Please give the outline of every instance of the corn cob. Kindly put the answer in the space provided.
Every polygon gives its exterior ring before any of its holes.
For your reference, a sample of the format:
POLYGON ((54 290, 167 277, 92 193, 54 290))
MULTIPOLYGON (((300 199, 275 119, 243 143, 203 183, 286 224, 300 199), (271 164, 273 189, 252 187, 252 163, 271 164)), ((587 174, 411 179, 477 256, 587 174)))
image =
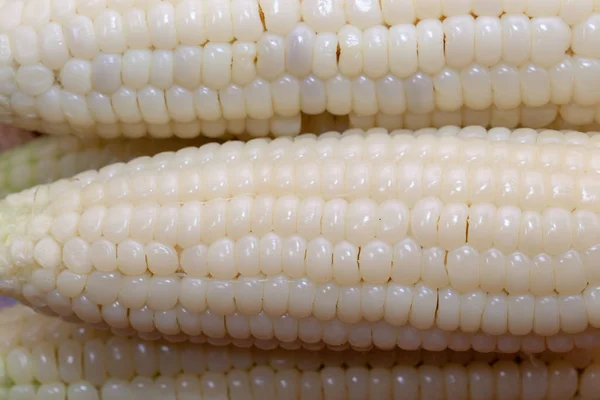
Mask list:
MULTIPOLYGON (((81 140, 72 136, 61 137, 49 136, 43 136, 10 150, 0 154, 0 197, 4 197, 8 194, 18 192, 38 185, 50 183, 63 178, 69 178, 75 174, 89 170, 95 170, 117 162, 125 162, 141 156, 150 156, 168 150, 176 150, 190 145, 189 141, 172 139, 166 140, 126 139, 103 140, 96 138, 81 140)), ((194 142, 199 144, 204 143, 196 139, 194 142)), ((27 132, 19 132, 26 136, 27 132)))
MULTIPOLYGON (((98 169, 106 165, 119 161, 126 161, 141 155, 152 155, 162 150, 177 149, 190 144, 180 140, 166 140, 158 142, 145 139, 140 141, 90 138, 82 140, 71 137, 42 137, 31 141, 36 135, 9 127, 0 127, 0 149, 9 149, 20 143, 26 143, 25 145, 0 154, 0 197, 38 185, 69 177, 77 173, 90 169, 98 169)), ((325 113, 320 115, 310 116, 305 115, 302 124, 302 130, 317 133, 346 130, 350 127, 369 128, 386 125, 392 129, 399 129, 403 127, 403 119, 387 119, 381 116, 366 119, 351 116, 350 120, 325 113)), ((475 125, 489 126, 495 124, 484 121, 480 114, 461 114, 453 113, 435 113, 429 118, 418 122, 409 115, 405 116, 410 129, 428 127, 430 121, 437 122, 433 126, 442 127, 444 122, 454 122, 458 125, 471 122, 475 125)), ((229 135, 236 134, 241 137, 251 138, 251 133, 234 130, 225 132, 229 135)), ((600 131, 600 127, 589 127, 600 131)), ((528 125, 536 126, 535 122, 528 125)), ((193 143, 202 143, 200 140, 193 143)), ((509 118, 503 120, 508 122, 509 118)))
POLYGON ((29 309, 19 306, 0 312, 0 399, 76 400, 81 399, 212 399, 378 399, 525 399, 532 400, 597 399, 600 388, 598 351, 574 351, 564 354, 545 352, 534 357, 520 353, 508 354, 461 352, 394 351, 380 352, 286 350, 282 349, 265 350, 184 343, 154 342, 112 336, 88 326, 73 325, 31 313, 29 309))
POLYGON ((9 196, 0 203, 1 232, 0 294, 18 297, 42 312, 109 327, 127 334, 194 336, 271 339, 358 347, 398 345, 403 348, 526 348, 531 352, 549 347, 561 351, 593 345, 600 337, 598 250, 600 237, 597 152, 600 137, 570 132, 446 127, 415 132, 374 130, 283 138, 209 144, 112 165, 9 196))
POLYGON ((600 9, 594 0, 544 1, 386 0, 326 0, 267 0, 99 1, 3 0, 0 12, 0 101, 3 121, 20 126, 37 126, 42 131, 126 135, 128 130, 143 127, 151 136, 167 134, 165 126, 175 122, 188 135, 217 134, 214 124, 245 120, 278 121, 278 127, 297 124, 300 113, 317 114, 327 111, 337 115, 424 114, 437 110, 454 112, 462 107, 483 110, 494 106, 503 110, 552 105, 564 108, 583 107, 595 115, 600 102, 597 26, 600 22, 600 9))
MULTIPOLYGON (((137 141, 127 140, 88 138, 82 140, 72 137, 45 137, 37 138, 34 134, 7 126, 0 126, 0 150, 12 150, 0 154, 0 197, 35 186, 71 176, 88 169, 98 169, 106 165, 120 161, 126 161, 141 155, 152 155, 162 151, 184 147, 190 143, 179 140, 165 140, 158 142, 145 139, 137 141), (12 148, 19 144, 25 144, 19 148, 12 148)), ((373 120, 371 125, 364 120, 358 121, 325 113, 320 115, 310 116, 305 115, 302 124, 302 130, 319 133, 346 130, 351 126, 372 127, 378 122, 385 123, 385 119, 379 118, 373 120)), ((243 131, 234 129, 225 131, 228 136, 250 137, 258 131, 243 131)), ((402 128, 402 123, 390 126, 394 129, 402 128)), ((443 119, 452 122, 455 117, 443 119)), ((462 122, 460 114, 457 126, 462 122)), ((467 122, 472 119, 467 115, 467 122)), ((419 128, 426 128, 421 123, 419 128)), ((443 121, 437 117, 437 121, 443 121)))

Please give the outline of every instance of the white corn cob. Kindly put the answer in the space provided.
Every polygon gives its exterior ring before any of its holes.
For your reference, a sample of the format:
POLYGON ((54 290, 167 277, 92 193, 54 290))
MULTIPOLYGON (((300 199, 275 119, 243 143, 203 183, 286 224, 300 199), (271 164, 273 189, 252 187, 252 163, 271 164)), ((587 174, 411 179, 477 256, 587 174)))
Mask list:
POLYGON ((600 273, 598 260, 600 248, 600 167, 598 160, 600 137, 571 132, 446 127, 413 132, 357 131, 244 142, 215 143, 113 165, 13 195, 0 202, 0 293, 15 296, 46 313, 95 324, 102 323, 128 334, 196 336, 271 339, 340 345, 440 349, 489 349, 523 348, 532 353, 549 347, 558 352, 591 345, 600 339, 600 273))
POLYGON ((194 399, 358 399, 362 400, 411 399, 523 399, 532 400, 597 399, 600 388, 598 351, 574 351, 564 354, 544 352, 538 355, 461 352, 393 351, 386 352, 324 351, 242 348, 186 343, 151 342, 114 336, 87 326, 69 324, 31 313, 25 306, 0 311, 0 399, 86 400, 163 399, 183 400, 194 399))
POLYGON ((561 108, 583 107, 581 118, 597 114, 600 103, 600 68, 597 26, 600 22, 600 9, 595 0, 476 0, 329 0, 326 7, 317 0, 259 0, 107 1, 3 0, 0 14, 0 98, 3 120, 19 126, 36 126, 42 131, 123 135, 142 127, 152 136, 166 134, 169 123, 176 123, 185 135, 216 134, 214 125, 232 121, 277 121, 275 129, 290 131, 302 113, 317 114, 327 111, 337 115, 422 114, 438 111, 455 111, 464 106, 479 111, 495 106, 503 110, 554 105, 561 108))
MULTIPOLYGON (((61 137, 53 136, 42 136, 22 145, 0 154, 0 199, 8 194, 18 192, 38 185, 50 183, 63 178, 69 178, 75 174, 89 170, 95 170, 117 162, 125 162, 141 156, 149 156, 169 150, 176 150, 190 145, 189 141, 172 139, 164 140, 152 140, 143 138, 135 140, 129 139, 101 140, 97 138, 89 138, 82 140, 72 136, 61 137)), ((202 144, 197 138, 195 143, 202 144)), ((18 132, 26 136, 27 132, 18 132)))
MULTIPOLYGON (((95 138, 88 138, 81 140, 71 137, 44 137, 31 141, 36 136, 28 132, 19 130, 4 125, 0 130, 0 149, 12 149, 0 154, 0 197, 37 185, 68 177, 88 169, 96 169, 118 161, 126 161, 141 155, 152 155, 162 150, 174 149, 186 146, 187 142, 170 140, 157 142, 149 140, 134 141, 130 140, 99 140, 95 138), (25 146, 14 148, 19 143, 25 146)), ((426 117, 407 114, 398 118, 388 118, 380 113, 375 117, 364 117, 350 116, 350 120, 327 113, 313 116, 305 115, 302 124, 302 131, 321 133, 329 131, 342 131, 352 127, 368 129, 377 126, 383 126, 391 130, 403 128, 406 122, 408 129, 422 129, 430 126, 441 127, 450 123, 457 125, 480 125, 484 126, 507 125, 514 127, 519 126, 519 116, 505 114, 501 121, 496 115, 490 122, 491 113, 475 113, 464 109, 462 113, 444 113, 438 112, 430 114, 426 117)), ((256 131, 242 133, 227 131, 228 136, 235 134, 249 139, 256 131)), ((549 119, 545 119, 540 125, 531 120, 526 125, 536 127, 546 126, 549 119)))

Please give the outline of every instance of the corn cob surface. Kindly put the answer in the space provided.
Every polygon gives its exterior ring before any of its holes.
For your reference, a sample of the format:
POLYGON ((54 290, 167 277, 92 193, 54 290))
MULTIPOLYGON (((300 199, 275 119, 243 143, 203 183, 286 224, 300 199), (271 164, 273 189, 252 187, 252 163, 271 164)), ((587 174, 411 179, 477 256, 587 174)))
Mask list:
POLYGON ((41 136, 20 146, 14 147, 0 154, 0 197, 4 197, 8 194, 18 192, 38 185, 51 183, 60 179, 69 178, 78 173, 88 170, 95 170, 117 162, 125 162, 141 156, 149 156, 169 150, 177 150, 193 143, 198 144, 206 143, 206 140, 189 141, 176 139, 122 139, 104 140, 97 138, 88 138, 84 140, 71 136, 60 137, 52 136, 41 136))
POLYGON ((125 334, 139 334, 147 338, 188 336, 340 345, 463 350, 473 348, 479 351, 568 351, 574 347, 592 347, 600 338, 598 250, 600 233, 598 191, 600 177, 596 159, 600 137, 571 132, 446 127, 413 132, 357 131, 244 142, 213 143, 117 164, 7 196, 0 204, 2 255, 0 292, 23 300, 42 312, 77 321, 103 325, 125 334))
MULTIPOLYGON (((174 139, 157 141, 146 138, 136 141, 132 139, 102 139, 91 137, 83 139, 67 136, 46 136, 38 138, 32 133, 7 126, 0 126, 0 199, 10 193, 18 192, 34 186, 69 177, 89 169, 97 169, 115 162, 123 162, 142 155, 153 155, 161 151, 173 150, 193 144, 202 144, 202 140, 187 141, 174 139)), ((377 123, 387 123, 383 119, 355 120, 324 113, 316 116, 304 116, 301 126, 303 130, 318 133, 347 130, 351 126, 359 126, 372 129, 377 123)), ((231 138, 235 136, 248 139, 257 131, 238 131, 240 130, 225 128, 225 136, 218 139, 231 138)), ((386 121, 391 128, 401 128, 403 124, 396 121, 386 121)), ((414 126, 424 128, 428 122, 422 121, 414 126)), ((466 121, 474 119, 468 115, 466 121)), ((437 119, 441 123, 447 119, 437 119)), ((461 121, 456 125, 461 125, 461 121)))
POLYGON ((534 400, 597 399, 600 389, 598 351, 572 351, 562 354, 546 352, 537 355, 440 351, 380 351, 360 352, 348 350, 324 351, 246 348, 185 343, 152 342, 115 336, 89 326, 69 324, 34 313, 23 305, 0 310, 0 399, 86 400, 165 399, 185 400, 198 399, 371 399, 375 400, 398 399, 523 399, 534 400))
POLYGON ((391 130, 406 129, 416 130, 431 127, 440 128, 447 125, 466 126, 478 125, 489 128, 502 127, 513 129, 521 127, 540 129, 569 129, 583 131, 600 131, 600 113, 574 105, 560 108, 554 104, 542 107, 529 107, 523 106, 505 111, 494 106, 483 110, 476 110, 464 107, 454 111, 445 111, 437 110, 427 113, 417 113, 407 112, 397 115, 379 113, 367 116, 354 113, 339 116, 328 112, 312 115, 303 113, 292 117, 275 117, 268 119, 247 119, 229 120, 223 118, 211 121, 201 120, 187 123, 173 122, 162 124, 133 123, 99 124, 74 129, 67 124, 42 124, 40 120, 13 118, 11 124, 29 131, 39 131, 62 137, 69 134, 82 138, 100 137, 106 139, 112 139, 120 137, 135 138, 146 136, 157 138, 165 138, 176 137, 186 139, 202 136, 222 140, 232 137, 240 139, 271 137, 294 136, 305 132, 322 133, 331 130, 343 131, 351 128, 366 129, 381 127, 391 130))
POLYGON ((296 131, 301 113, 370 116, 380 113, 389 117, 461 110, 462 106, 474 110, 532 108, 553 108, 578 126, 600 121, 600 60, 599 41, 600 7, 595 0, 504 1, 424 0, 329 0, 322 5, 319 0, 193 0, 171 1, 3 0, 0 9, 0 100, 3 122, 45 132, 108 135, 128 135, 141 130, 152 136, 179 135, 218 135, 226 124, 250 124, 257 132, 267 127, 277 135, 296 131))
MULTIPOLYGON (((419 114, 407 112, 401 115, 391 115, 380 113, 368 116, 353 114, 348 115, 344 125, 347 129, 361 129, 384 128, 390 130, 404 129, 415 130, 423 129, 432 127, 439 128, 450 125, 463 127, 472 126, 481 126, 489 129, 499 127, 513 129, 522 128, 562 130, 567 129, 587 132, 600 130, 600 113, 598 119, 592 114, 580 107, 575 106, 559 108, 553 105, 534 108, 524 106, 509 110, 504 110, 492 107, 481 110, 465 108, 455 111, 443 111, 437 110, 430 113, 419 114)), ((326 113, 315 116, 317 121, 322 120, 324 125, 330 114, 326 113)), ((309 124, 302 124, 302 132, 319 132, 308 129, 309 124)))

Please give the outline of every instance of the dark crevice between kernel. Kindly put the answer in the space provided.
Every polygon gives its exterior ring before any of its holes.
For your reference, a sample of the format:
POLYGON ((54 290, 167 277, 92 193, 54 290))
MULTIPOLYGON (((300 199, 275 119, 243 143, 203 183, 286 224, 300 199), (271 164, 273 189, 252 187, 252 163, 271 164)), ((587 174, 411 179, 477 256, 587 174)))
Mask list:
POLYGON ((258 6, 259 14, 261 22, 263 26, 263 31, 267 31, 267 29, 266 25, 264 12, 259 2, 258 6))

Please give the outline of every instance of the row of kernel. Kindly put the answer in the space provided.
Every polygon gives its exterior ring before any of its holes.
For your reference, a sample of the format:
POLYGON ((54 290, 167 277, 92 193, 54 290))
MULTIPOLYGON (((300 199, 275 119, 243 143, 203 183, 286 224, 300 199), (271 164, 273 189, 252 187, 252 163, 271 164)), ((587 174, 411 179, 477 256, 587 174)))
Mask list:
MULTIPOLYGON (((204 335, 217 338, 228 335, 237 339, 271 339, 275 337, 285 342, 299 341, 311 343, 323 342, 330 345, 343 345, 354 336, 352 347, 367 347, 373 343, 372 329, 398 345, 402 337, 409 341, 399 347, 406 349, 418 349, 422 339, 438 343, 437 351, 449 348, 457 350, 458 343, 448 346, 454 341, 467 341, 463 350, 467 350, 474 336, 493 337, 493 342, 488 339, 489 351, 494 351, 498 335, 508 335, 518 340, 515 346, 521 340, 537 340, 538 352, 545 350, 544 340, 553 340, 557 349, 562 342, 563 351, 570 351, 581 340, 582 347, 596 343, 598 338, 597 292, 598 288, 577 296, 548 296, 489 294, 480 291, 458 294, 447 289, 437 291, 422 284, 411 287, 389 284, 381 295, 361 302, 361 292, 345 291, 334 284, 319 286, 315 293, 302 289, 256 301, 249 288, 236 294, 230 284, 216 283, 196 298, 188 291, 181 290, 182 303, 175 302, 169 309, 167 301, 174 295, 162 293, 162 297, 149 297, 148 304, 138 308, 126 308, 118 301, 102 305, 95 302, 86 292, 72 298, 61 295, 56 289, 45 294, 28 284, 23 300, 52 315, 59 315, 72 322, 82 321, 89 324, 104 324, 108 327, 135 335, 139 332, 152 332, 157 329, 162 335, 204 335), (247 310, 240 306, 230 306, 236 301, 249 302, 247 310), (184 301, 192 310, 183 306, 184 301), (414 347, 408 344, 416 340, 414 347), (374 315, 366 319, 373 310, 374 315)), ((428 345, 427 350, 436 350, 428 345)), ((164 291, 174 289, 165 287, 164 291)))

